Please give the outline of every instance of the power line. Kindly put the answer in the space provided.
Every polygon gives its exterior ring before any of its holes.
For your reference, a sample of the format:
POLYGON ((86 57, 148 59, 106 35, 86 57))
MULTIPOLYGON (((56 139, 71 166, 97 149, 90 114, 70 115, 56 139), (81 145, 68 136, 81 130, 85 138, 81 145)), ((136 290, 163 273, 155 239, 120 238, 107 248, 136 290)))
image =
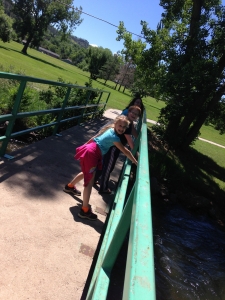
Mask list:
MULTIPOLYGON (((107 21, 100 18, 94 16, 78 9, 74 9, 89 16, 104 22, 108 24, 117 28, 118 28, 118 26, 111 23, 107 21)), ((144 37, 137 34, 131 32, 127 30, 126 31, 126 32, 131 33, 133 35, 140 37, 141 39, 145 39, 144 37)))
MULTIPOLYGON (((68 4, 60 1, 58 0, 56 0, 56 2, 60 2, 59 3, 67 6, 81 13, 82 15, 82 13, 94 18, 101 21, 106 23, 117 28, 118 28, 118 26, 111 23, 107 21, 92 15, 83 11, 84 10, 79 10, 79 9, 74 7, 74 6, 68 4)), ((142 39, 146 39, 144 37, 137 34, 131 32, 127 30, 125 31, 127 32, 138 37, 142 39)))

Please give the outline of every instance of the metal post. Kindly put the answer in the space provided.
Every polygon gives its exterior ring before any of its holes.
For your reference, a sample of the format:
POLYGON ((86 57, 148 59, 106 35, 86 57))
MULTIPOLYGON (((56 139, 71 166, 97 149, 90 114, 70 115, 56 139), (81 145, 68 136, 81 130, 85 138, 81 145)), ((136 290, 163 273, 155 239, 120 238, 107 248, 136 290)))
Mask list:
POLYGON ((10 139, 13 128, 17 116, 18 110, 19 112, 20 105, 22 98, 26 85, 27 81, 26 80, 22 80, 19 87, 15 102, 13 107, 12 114, 13 118, 10 120, 5 133, 6 139, 5 138, 0 149, 0 156, 2 156, 5 154, 7 147, 8 143, 10 139))

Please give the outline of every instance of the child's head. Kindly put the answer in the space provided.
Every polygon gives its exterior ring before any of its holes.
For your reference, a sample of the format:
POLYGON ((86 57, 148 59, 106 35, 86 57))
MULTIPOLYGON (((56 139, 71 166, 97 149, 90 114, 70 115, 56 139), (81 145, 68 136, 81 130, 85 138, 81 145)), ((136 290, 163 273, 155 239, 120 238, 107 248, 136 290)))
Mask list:
POLYGON ((119 133, 120 135, 124 133, 127 128, 128 128, 130 123, 127 117, 123 115, 120 115, 116 117, 114 121, 114 129, 118 135, 119 133))
POLYGON ((123 134, 125 131, 129 126, 130 122, 126 116, 124 115, 118 115, 114 120, 114 122, 107 125, 102 128, 99 132, 97 136, 101 135, 102 134, 107 130, 111 128, 114 128, 115 132, 119 134, 123 134))
POLYGON ((128 108, 131 106, 137 106, 141 109, 141 113, 143 113, 144 107, 141 97, 137 96, 138 97, 133 98, 130 102, 127 107, 128 108))
POLYGON ((130 122, 136 121, 138 118, 139 117, 141 116, 141 111, 140 107, 136 106, 130 106, 128 109, 128 113, 127 117, 130 122))
POLYGON ((137 106, 141 108, 142 102, 143 101, 139 98, 138 98, 134 100, 133 105, 137 106))

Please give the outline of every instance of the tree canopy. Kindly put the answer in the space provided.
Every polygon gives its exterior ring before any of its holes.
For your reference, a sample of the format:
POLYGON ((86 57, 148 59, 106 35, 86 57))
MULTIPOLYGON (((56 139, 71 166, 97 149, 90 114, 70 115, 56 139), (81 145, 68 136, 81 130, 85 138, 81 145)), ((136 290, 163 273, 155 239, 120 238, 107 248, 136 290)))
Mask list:
POLYGON ((99 47, 92 47, 92 46, 88 48, 89 66, 89 70, 91 79, 97 79, 100 75, 100 71, 101 69, 112 56, 112 53, 110 49, 99 47))
POLYGON ((83 8, 76 9, 72 7, 72 0, 66 0, 62 2, 55 1, 41 0, 15 0, 14 2, 13 11, 15 15, 15 29, 19 37, 20 37, 26 41, 22 50, 23 54, 27 54, 27 49, 30 44, 34 46, 39 46, 40 42, 42 39, 49 25, 55 26, 62 34, 63 37, 72 32, 75 28, 81 24, 82 20, 80 17, 83 8))
POLYGON ((0 39, 4 42, 9 42, 15 34, 12 27, 13 23, 13 19, 8 16, 4 13, 4 8, 2 4, 2 1, 0 1, 0 39))
POLYGON ((132 59, 136 65, 139 84, 145 87, 146 94, 163 99, 166 103, 166 107, 161 110, 159 122, 155 129, 170 146, 177 149, 185 149, 195 141, 203 124, 212 121, 223 134, 225 131, 225 102, 223 97, 225 93, 225 52, 224 48, 225 32, 225 8, 219 0, 184 0, 180 1, 168 0, 161 0, 160 4, 164 9, 161 20, 156 30, 151 30, 146 22, 141 21, 143 35, 146 42, 132 40, 131 34, 127 33, 123 23, 121 22, 118 32, 118 39, 123 39, 125 47, 124 54, 132 59))

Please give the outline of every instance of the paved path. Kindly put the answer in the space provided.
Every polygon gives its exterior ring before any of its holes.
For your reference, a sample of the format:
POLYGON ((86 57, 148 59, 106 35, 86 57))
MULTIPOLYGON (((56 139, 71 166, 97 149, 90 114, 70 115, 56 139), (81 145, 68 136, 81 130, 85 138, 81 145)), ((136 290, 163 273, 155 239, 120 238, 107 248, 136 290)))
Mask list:
MULTIPOLYGON (((93 210, 99 215, 96 222, 80 219, 77 215, 82 202, 80 197, 68 195, 62 191, 65 184, 69 182, 74 175, 80 171, 79 163, 73 159, 75 148, 85 142, 94 135, 99 128, 110 120, 104 117, 100 120, 95 120, 83 126, 77 126, 62 132, 62 136, 52 136, 10 154, 14 156, 14 160, 0 159, 0 250, 0 300, 7 300, 76 300, 80 299, 92 264, 93 258, 106 218, 106 213, 108 206, 113 199, 113 195, 107 195, 103 197, 98 194, 97 187, 94 187, 90 202, 93 210)), ((115 187, 122 163, 120 159, 111 177, 111 188, 115 187)), ((82 190, 82 183, 77 187, 82 190)))

